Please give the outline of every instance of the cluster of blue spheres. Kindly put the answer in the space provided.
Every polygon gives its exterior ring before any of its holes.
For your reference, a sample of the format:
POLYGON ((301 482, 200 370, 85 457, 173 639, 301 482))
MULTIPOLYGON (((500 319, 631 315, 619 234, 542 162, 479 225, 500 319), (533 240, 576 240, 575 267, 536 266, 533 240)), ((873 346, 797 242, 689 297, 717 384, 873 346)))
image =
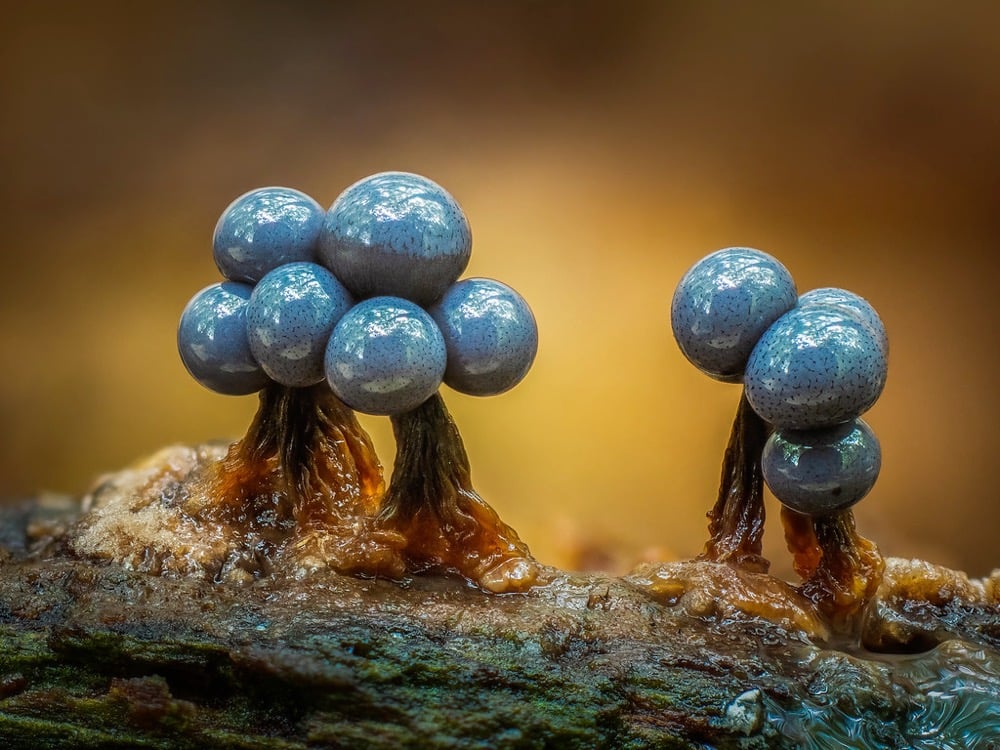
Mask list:
POLYGON ((753 248, 734 247, 712 253, 694 265, 681 280, 672 299, 671 319, 674 336, 686 357, 707 375, 725 382, 742 382, 751 408, 775 429, 762 451, 762 471, 769 488, 782 503, 798 512, 819 516, 846 509, 866 495, 876 481, 881 463, 880 445, 868 425, 859 418, 881 395, 887 375, 888 342, 885 329, 876 311, 864 298, 840 288, 817 289, 799 296, 789 271, 773 257, 753 248))
POLYGON ((226 281, 208 286, 193 297, 181 315, 178 336, 179 355, 192 376, 203 385, 221 394, 242 395, 256 392, 272 381, 288 387, 307 387, 326 380, 334 393, 353 409, 371 414, 396 415, 418 407, 444 383, 463 393, 482 396, 498 394, 515 386, 529 370, 537 350, 537 328, 531 310, 517 291, 486 277, 456 281, 467 266, 471 251, 471 234, 467 218, 451 195, 430 179, 410 173, 388 172, 366 177, 345 190, 327 211, 303 192, 283 187, 265 187, 241 195, 222 214, 214 231, 214 258, 226 281))

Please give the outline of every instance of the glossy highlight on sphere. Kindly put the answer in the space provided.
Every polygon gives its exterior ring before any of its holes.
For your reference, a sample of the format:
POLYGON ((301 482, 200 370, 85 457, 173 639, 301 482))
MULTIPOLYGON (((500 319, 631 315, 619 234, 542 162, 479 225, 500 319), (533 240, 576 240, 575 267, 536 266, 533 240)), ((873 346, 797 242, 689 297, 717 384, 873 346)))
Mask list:
POLYGON ((818 516, 847 509, 865 496, 875 484, 881 467, 881 452, 879 442, 867 424, 859 419, 829 428, 809 431, 775 431, 767 441, 762 453, 762 470, 766 483, 777 499, 790 508, 804 514, 818 516))
POLYGON ((351 186, 338 197, 327 213, 320 239, 320 258, 322 263, 334 272, 357 298, 387 295, 402 297, 426 306, 436 301, 459 276, 468 264, 471 251, 471 231, 466 217, 453 197, 439 185, 422 176, 401 172, 386 172, 367 177, 351 186))
POLYGON ((191 375, 202 385, 218 393, 228 395, 246 395, 258 391, 267 384, 267 377, 252 355, 247 335, 246 311, 252 288, 248 285, 232 282, 224 282, 204 288, 190 300, 181 315, 178 331, 178 350, 183 363, 191 375))
POLYGON ((325 215, 323 208, 313 199, 300 191, 284 187, 265 187, 248 192, 231 203, 220 217, 214 232, 213 249, 216 264, 224 276, 231 280, 252 283, 259 281, 266 273, 283 264, 304 261, 315 261, 319 236, 325 215))
POLYGON ((314 263, 301 262, 283 265, 269 272, 253 289, 247 309, 247 330, 251 352, 269 377, 284 386, 303 387, 320 382, 324 377, 324 358, 326 348, 334 327, 353 304, 350 294, 328 270, 314 263))
POLYGON ((682 278, 675 291, 671 306, 671 323, 675 339, 689 361, 711 377, 726 382, 740 382, 749 356, 760 337, 771 324, 795 305, 797 297, 794 281, 785 267, 772 256, 751 248, 735 247, 721 250, 707 256, 694 265, 682 278))
POLYGON ((360 302, 349 311, 335 327, 325 354, 325 366, 327 379, 334 393, 353 409, 371 414, 384 415, 400 414, 417 407, 437 391, 442 381, 446 364, 445 343, 437 325, 425 311, 412 302, 399 298, 382 296, 360 302))
POLYGON ((779 428, 796 429, 812 429, 841 423, 861 415, 876 402, 884 386, 887 373, 886 355, 875 331, 850 311, 827 305, 806 305, 790 311, 776 321, 763 335, 751 354, 744 379, 747 400, 759 416, 779 428))
POLYGON ((884 349, 888 354, 888 339, 885 327, 878 313, 870 303, 859 295, 844 289, 832 287, 815 289, 800 295, 798 302, 799 306, 822 304, 836 306, 850 311, 856 315, 876 332, 884 349))
POLYGON ((443 381, 452 388, 466 394, 480 396, 496 395, 512 388, 525 376, 534 360, 538 345, 537 326, 531 310, 523 298, 512 288, 495 280, 483 278, 471 278, 452 284, 441 300, 428 311, 441 330, 447 350, 447 365, 443 381))

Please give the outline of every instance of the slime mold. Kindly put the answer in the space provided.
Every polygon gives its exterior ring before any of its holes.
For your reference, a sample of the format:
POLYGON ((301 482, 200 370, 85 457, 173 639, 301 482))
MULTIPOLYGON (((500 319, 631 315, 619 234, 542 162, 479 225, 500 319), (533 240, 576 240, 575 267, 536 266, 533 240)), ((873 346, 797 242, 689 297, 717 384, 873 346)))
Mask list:
POLYGON ((511 288, 489 279, 456 280, 469 261, 471 234, 466 217, 452 196, 429 178, 393 171, 364 178, 344 191, 325 215, 312 198, 287 187, 260 188, 240 196, 221 214, 213 241, 215 260, 228 281, 201 290, 183 311, 177 337, 181 359, 197 382, 220 393, 240 396, 260 391, 260 407, 245 437, 212 458, 190 456, 190 474, 172 467, 159 477, 170 500, 145 492, 122 513, 97 503, 76 540, 77 550, 98 557, 125 558, 130 566, 153 572, 199 573, 221 580, 266 576, 281 559, 301 576, 324 566, 339 572, 396 579, 431 570, 456 574, 490 592, 523 590, 535 584, 541 570, 524 543, 475 492, 462 439, 437 390, 444 380, 463 391, 485 396, 508 390, 526 375, 538 345, 534 318, 524 300, 511 288), (354 416, 353 410, 390 416, 399 448, 388 490, 370 439, 354 416))
POLYGON ((533 361, 537 339, 536 323, 525 302, 510 288, 491 280, 471 279, 452 284, 468 263, 472 237, 464 214, 450 195, 428 179, 407 173, 382 173, 357 182, 336 200, 326 217, 321 242, 323 260, 344 279, 349 289, 364 299, 334 329, 326 359, 329 386, 356 409, 390 416, 398 448, 392 476, 379 517, 379 526, 406 539, 403 553, 406 571, 440 570, 454 572, 488 590, 498 592, 522 590, 535 584, 541 569, 515 531, 503 522, 472 486, 470 464, 459 432, 437 390, 443 379, 457 389, 485 396, 507 390, 523 377, 533 361))
POLYGON ((797 297, 791 276, 771 255, 747 248, 729 248, 709 255, 684 275, 673 298, 671 321, 676 341, 689 360, 712 377, 728 382, 743 382, 744 386, 725 456, 719 496, 709 515, 709 539, 702 557, 764 573, 770 564, 762 555, 764 481, 783 505, 782 516, 787 543, 797 572, 804 580, 801 590, 839 630, 852 628, 881 581, 884 564, 874 544, 857 535, 850 507, 868 493, 878 476, 882 452, 869 426, 857 419, 880 396, 886 380, 888 341, 881 320, 867 301, 845 290, 826 288, 797 297))

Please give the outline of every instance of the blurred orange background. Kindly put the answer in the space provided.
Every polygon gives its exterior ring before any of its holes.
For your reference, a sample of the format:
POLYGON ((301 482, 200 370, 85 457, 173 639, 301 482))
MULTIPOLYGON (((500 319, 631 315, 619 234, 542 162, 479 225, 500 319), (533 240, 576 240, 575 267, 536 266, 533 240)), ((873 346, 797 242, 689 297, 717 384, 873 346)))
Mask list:
MULTIPOLYGON (((250 421, 257 400, 214 395, 189 378, 175 352, 176 319, 190 295, 218 278, 209 246, 216 217, 234 197, 254 187, 278 183, 302 189, 327 205, 356 178, 385 169, 417 171, 443 184, 462 204, 473 225, 474 251, 468 274, 497 277, 521 291, 535 309, 542 339, 535 367, 520 387, 493 399, 445 394, 466 439, 478 488, 543 560, 565 566, 621 569, 644 556, 691 556, 700 551, 739 388, 711 381, 685 362, 670 334, 668 308, 674 286, 690 264, 719 247, 750 244, 780 257, 803 290, 840 285, 868 297, 885 320, 892 343, 889 384, 867 419, 882 440, 885 466, 875 490, 855 508, 860 529, 890 555, 920 556, 981 575, 1000 564, 996 448, 997 244, 1000 237, 1000 16, 992 3, 934 4, 575 2, 278 3, 242 2, 23 4, 7 10, 0 36, 0 143, 4 273, 0 309, 4 377, 0 393, 0 496, 84 491, 95 477, 172 442, 238 436, 250 421)), ((774 503, 766 544, 777 572, 789 574, 774 503)), ((393 448, 387 419, 365 418, 389 467, 393 448)))

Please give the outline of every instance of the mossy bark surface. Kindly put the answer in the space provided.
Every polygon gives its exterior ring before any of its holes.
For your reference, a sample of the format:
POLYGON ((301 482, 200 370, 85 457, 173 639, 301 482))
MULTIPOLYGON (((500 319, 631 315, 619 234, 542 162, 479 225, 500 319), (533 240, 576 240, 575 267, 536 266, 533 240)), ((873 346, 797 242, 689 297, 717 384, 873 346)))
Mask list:
POLYGON ((889 560, 885 581, 858 642, 829 642, 803 599, 772 577, 706 561, 648 566, 625 578, 548 571, 551 583, 524 594, 489 595, 455 578, 418 576, 403 584, 317 571, 306 577, 273 575, 241 584, 128 570, 119 563, 81 559, 64 542, 63 513, 30 504, 3 509, 0 521, 0 744, 5 748, 700 748, 835 747, 991 748, 1000 742, 1000 577, 971 582, 960 574, 920 563, 889 560), (861 640, 887 653, 867 651, 861 640))

